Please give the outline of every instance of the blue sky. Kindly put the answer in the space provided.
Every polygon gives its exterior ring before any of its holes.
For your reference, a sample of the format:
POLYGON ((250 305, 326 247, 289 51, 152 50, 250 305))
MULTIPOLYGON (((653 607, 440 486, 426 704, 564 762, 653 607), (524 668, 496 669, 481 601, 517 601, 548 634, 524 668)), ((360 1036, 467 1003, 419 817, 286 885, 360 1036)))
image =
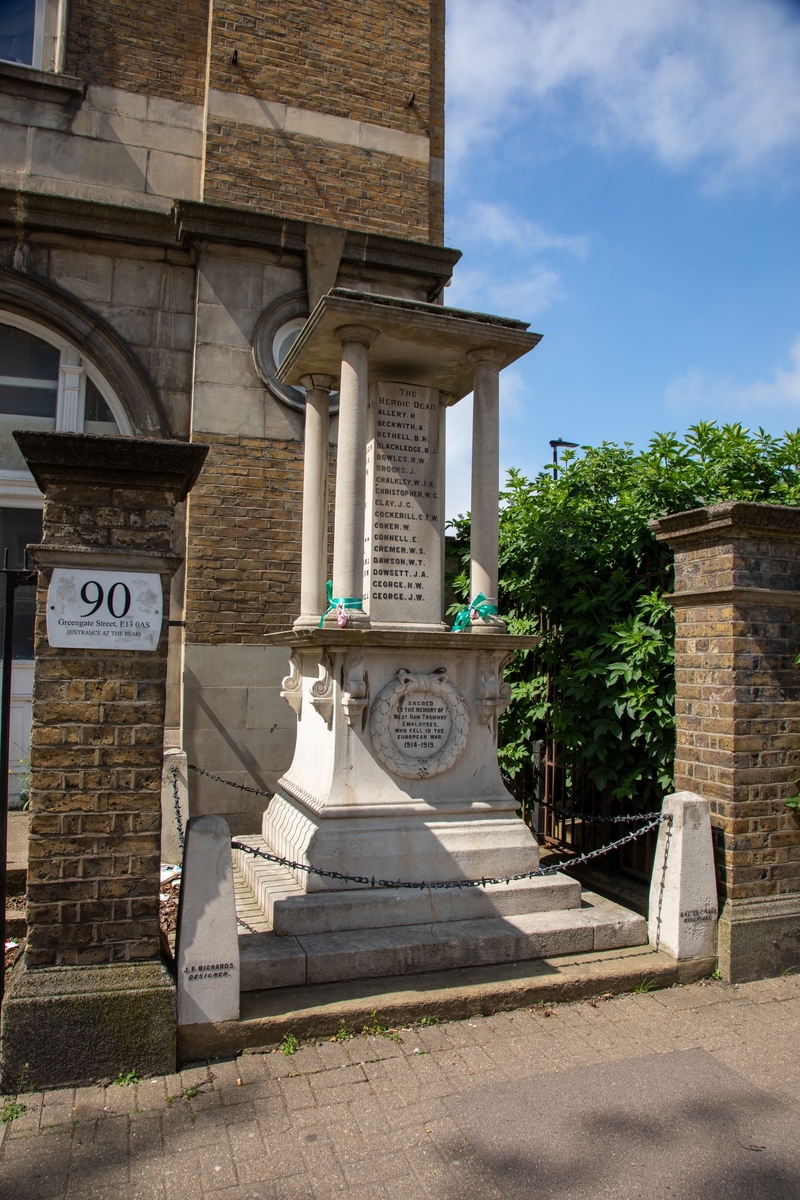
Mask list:
MULTIPOLYGON (((736 420, 777 433, 800 425, 800 0, 448 0, 446 241, 465 252, 444 303, 526 319, 545 338, 534 352, 501 375, 501 464, 533 473, 550 458, 549 438, 595 444, 607 440, 644 446, 654 431, 683 430, 699 419, 736 420)), ((469 508, 470 400, 448 413, 448 516, 469 508)))

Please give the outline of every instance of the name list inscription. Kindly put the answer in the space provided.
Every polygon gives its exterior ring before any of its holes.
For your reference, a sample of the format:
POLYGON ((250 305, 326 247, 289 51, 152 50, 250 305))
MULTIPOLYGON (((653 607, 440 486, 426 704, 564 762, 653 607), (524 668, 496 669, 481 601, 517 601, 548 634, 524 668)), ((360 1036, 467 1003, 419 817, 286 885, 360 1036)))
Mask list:
POLYGON ((369 435, 366 470, 367 517, 365 535, 364 580, 365 606, 374 622, 436 624, 442 620, 442 531, 443 514, 442 459, 440 451, 441 408, 439 390, 395 383, 375 383, 369 391, 369 435))

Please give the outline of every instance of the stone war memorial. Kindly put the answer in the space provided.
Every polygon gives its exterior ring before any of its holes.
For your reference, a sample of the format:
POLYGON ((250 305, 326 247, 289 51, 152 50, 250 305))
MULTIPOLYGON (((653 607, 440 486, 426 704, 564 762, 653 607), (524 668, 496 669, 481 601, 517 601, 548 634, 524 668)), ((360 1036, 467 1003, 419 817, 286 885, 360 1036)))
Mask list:
POLYGON ((295 756, 264 812, 261 837, 234 839, 235 860, 262 909, 269 928, 240 936, 242 991, 398 975, 636 945, 647 941, 646 921, 560 874, 538 875, 538 846, 501 777, 496 754, 498 718, 510 699, 502 671, 516 652, 534 646, 537 639, 511 636, 498 616, 499 372, 540 341, 522 322, 334 288, 321 299, 280 370, 284 381, 308 390, 303 505, 301 609, 292 628, 268 637, 291 656, 282 694, 298 716, 295 756), (474 391, 472 483, 471 602, 452 630, 444 620, 444 424, 446 408, 474 391), (327 457, 329 393, 338 388, 339 419, 333 526, 333 579, 327 584, 327 457), (516 881, 459 888, 458 881, 518 877, 516 881))

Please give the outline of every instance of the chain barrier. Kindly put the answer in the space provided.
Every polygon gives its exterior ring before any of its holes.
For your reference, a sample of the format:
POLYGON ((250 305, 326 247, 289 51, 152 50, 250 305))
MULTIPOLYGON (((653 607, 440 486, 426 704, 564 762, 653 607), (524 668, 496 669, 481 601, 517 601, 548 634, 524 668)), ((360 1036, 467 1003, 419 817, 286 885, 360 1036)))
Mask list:
POLYGON ((341 872, 325 870, 284 858, 238 841, 231 841, 232 849, 241 851, 273 863, 326 878, 353 883, 376 889, 443 890, 482 887, 495 884, 508 884, 529 879, 554 875, 565 865, 571 868, 592 860, 639 838, 665 821, 671 822, 671 815, 660 813, 646 825, 605 846, 571 859, 566 863, 501 877, 483 877, 479 879, 460 879, 445 881, 417 881, 387 880, 351 875, 341 872))
POLYGON ((181 852, 183 854, 185 847, 185 833, 181 811, 178 784, 178 770, 176 766, 172 766, 171 771, 174 809, 178 839, 181 852))
MULTIPOLYGON (((586 822, 614 824, 653 820, 661 814, 656 812, 608 816, 579 812, 573 809, 561 808, 546 801, 533 799, 525 795, 525 800, 537 804, 551 812, 557 817, 568 819, 579 819, 586 822)), ((503 773, 502 777, 504 782, 509 789, 513 788, 513 780, 503 773)))
POLYGON ((249 786, 233 782, 210 772, 193 764, 188 764, 188 769, 208 778, 244 792, 261 796, 269 799, 273 799, 273 793, 249 786))

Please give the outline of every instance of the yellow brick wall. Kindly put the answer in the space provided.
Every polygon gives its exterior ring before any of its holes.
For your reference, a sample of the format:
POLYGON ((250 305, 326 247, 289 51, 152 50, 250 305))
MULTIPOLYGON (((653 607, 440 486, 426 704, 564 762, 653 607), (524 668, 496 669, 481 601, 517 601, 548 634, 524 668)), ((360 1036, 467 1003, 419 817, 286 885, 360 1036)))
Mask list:
POLYGON ((168 99, 200 104, 204 103, 208 36, 208 0, 164 0, 157 4, 150 0, 134 4, 129 0, 69 0, 65 68, 66 72, 90 83, 116 87, 168 99))
MULTIPOLYGON (((308 0, 300 6, 279 0, 221 0, 214 7, 209 74, 209 87, 431 138, 431 154, 440 160, 444 153, 444 0, 308 0)), ((390 155, 226 121, 210 124, 205 169, 205 199, 217 203, 254 206, 262 211, 439 244, 443 237, 443 186, 430 181, 428 165, 390 155)))
POLYGON ((386 154, 238 124, 210 121, 208 127, 205 192, 204 199, 212 203, 245 206, 282 216, 422 241, 429 240, 429 185, 427 168, 422 164, 386 154))

